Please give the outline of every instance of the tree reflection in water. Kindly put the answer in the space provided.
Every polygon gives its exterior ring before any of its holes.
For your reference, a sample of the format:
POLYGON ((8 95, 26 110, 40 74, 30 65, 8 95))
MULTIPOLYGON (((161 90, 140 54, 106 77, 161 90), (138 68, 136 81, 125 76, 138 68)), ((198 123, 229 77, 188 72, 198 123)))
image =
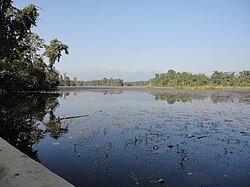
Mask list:
POLYGON ((247 93, 242 94, 231 92, 224 92, 218 93, 220 92, 212 93, 207 93, 203 94, 199 93, 174 93, 167 92, 165 93, 153 93, 155 100, 162 100, 167 101, 168 104, 173 104, 177 102, 183 102, 181 103, 191 102, 194 100, 199 100, 199 101, 207 99, 211 99, 212 102, 216 104, 221 103, 228 103, 226 102, 232 103, 237 102, 245 104, 250 103, 250 94, 246 92, 247 93))
POLYGON ((172 186, 178 186, 186 183, 190 186, 208 186, 218 184, 225 186, 232 186, 241 180, 243 185, 249 183, 248 176, 249 167, 244 164, 249 162, 249 131, 248 127, 249 121, 249 113, 250 93, 241 91, 171 91, 167 92, 150 90, 137 91, 101 90, 81 90, 77 92, 17 94, 0 97, 0 113, 2 121, 0 128, 0 135, 17 148, 43 164, 54 172, 63 177, 77 186, 118 185, 134 185, 138 178, 141 186, 148 186, 159 179, 165 179, 172 186), (88 113, 88 117, 75 120, 64 120, 82 115, 88 113), (56 116, 59 113, 67 116, 56 116), (59 110, 59 100, 61 105, 59 110))
POLYGON ((1 121, 0 132, 0 136, 15 147, 34 159, 40 161, 36 150, 32 149, 32 145, 36 143, 41 139, 44 138, 45 134, 47 133, 52 137, 56 139, 60 137, 64 133, 68 133, 68 127, 62 127, 61 122, 58 122, 57 118, 54 114, 55 110, 59 105, 58 98, 62 96, 62 94, 56 93, 48 93, 44 94, 38 93, 17 93, 19 94, 3 95, 0 96, 0 111, 1 121), (47 115, 49 120, 45 122, 45 119, 47 115), (44 128, 39 127, 44 124, 44 128))

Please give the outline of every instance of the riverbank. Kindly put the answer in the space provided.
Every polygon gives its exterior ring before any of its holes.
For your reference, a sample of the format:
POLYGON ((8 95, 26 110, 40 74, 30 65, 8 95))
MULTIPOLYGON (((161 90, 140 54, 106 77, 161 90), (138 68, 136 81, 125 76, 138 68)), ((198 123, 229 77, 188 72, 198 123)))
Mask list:
POLYGON ((161 91, 180 90, 220 90, 228 91, 233 90, 249 90, 250 92, 250 87, 241 87, 231 86, 227 87, 217 86, 206 86, 186 87, 188 86, 182 87, 161 87, 143 86, 58 86, 58 89, 61 90, 86 90, 90 89, 97 90, 107 89, 122 90, 146 90, 161 91))
POLYGON ((2 187, 6 187, 13 186, 17 187, 30 186, 42 187, 43 186, 53 186, 70 187, 74 186, 62 178, 52 172, 45 167, 40 164, 29 157, 15 148, 7 142, 0 137, 0 183, 2 187))
MULTIPOLYGON (((30 91, 20 90, 12 91, 12 93, 21 93, 25 92, 30 93, 46 93, 50 92, 67 91, 72 91, 91 90, 114 90, 121 91, 126 90, 145 91, 194 91, 209 91, 207 92, 214 91, 250 91, 250 87, 244 87, 230 86, 226 87, 220 86, 208 86, 186 87, 188 86, 182 87, 162 87, 144 86, 58 86, 57 88, 50 90, 45 91, 39 90, 41 91, 31 90, 30 91)), ((2 94, 10 93, 8 92, 4 92, 0 90, 0 95, 2 94)))

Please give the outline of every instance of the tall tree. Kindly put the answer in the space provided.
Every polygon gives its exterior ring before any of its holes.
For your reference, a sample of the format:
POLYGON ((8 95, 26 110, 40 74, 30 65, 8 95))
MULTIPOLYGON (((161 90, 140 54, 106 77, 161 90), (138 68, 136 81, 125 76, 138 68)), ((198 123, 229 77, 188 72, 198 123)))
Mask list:
POLYGON ((12 6, 12 0, 0 0, 0 76, 0 90, 45 90, 55 88, 59 83, 59 78, 58 73, 53 66, 56 60, 59 61, 63 51, 68 55, 68 46, 56 39, 51 41, 50 45, 44 45, 44 40, 30 30, 32 27, 36 26, 36 22, 39 15, 37 7, 32 4, 25 7, 21 10, 12 6), (46 53, 49 58, 49 65, 47 65, 44 59, 46 53), (47 52, 44 54, 41 52, 43 51, 47 52))
POLYGON ((57 60, 59 62, 62 55, 62 52, 65 52, 65 54, 68 54, 68 46, 64 44, 57 39, 53 39, 53 40, 49 42, 51 43, 49 45, 45 45, 45 53, 44 53, 49 59, 49 66, 51 69, 57 60))

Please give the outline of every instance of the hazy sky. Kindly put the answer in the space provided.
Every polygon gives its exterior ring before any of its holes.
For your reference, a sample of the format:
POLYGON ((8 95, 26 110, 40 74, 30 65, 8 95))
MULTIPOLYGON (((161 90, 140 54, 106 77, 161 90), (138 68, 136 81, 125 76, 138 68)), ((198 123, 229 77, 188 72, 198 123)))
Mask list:
POLYGON ((27 4, 33 3, 39 7, 40 15, 38 22, 38 27, 34 31, 38 33, 47 41, 56 37, 70 46, 70 55, 63 58, 61 63, 57 65, 60 71, 65 72, 78 73, 88 71, 110 71, 133 72, 139 71, 148 72, 163 72, 171 68, 180 71, 187 71, 207 73, 217 69, 225 71, 236 71, 244 69, 250 69, 250 0, 77 0, 16 0, 15 5, 20 8, 27 4))

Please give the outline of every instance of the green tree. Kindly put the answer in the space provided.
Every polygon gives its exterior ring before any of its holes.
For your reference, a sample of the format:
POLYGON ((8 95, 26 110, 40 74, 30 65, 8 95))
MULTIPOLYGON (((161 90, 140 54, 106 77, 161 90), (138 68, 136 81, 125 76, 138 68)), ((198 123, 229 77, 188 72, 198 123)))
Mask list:
POLYGON ((36 22, 39 15, 37 7, 32 4, 25 7, 21 10, 12 6, 12 0, 0 0, 0 76, 0 90, 10 91, 11 90, 46 90, 54 88, 59 84, 59 74, 53 66, 56 60, 59 61, 63 51, 68 55, 68 46, 55 39, 51 41, 49 45, 45 45, 43 39, 31 31, 32 27, 36 26, 36 22), (49 58, 49 64, 48 66, 44 60, 45 55, 49 58), (41 52, 45 50, 45 53, 41 52))
POLYGON ((56 39, 53 39, 54 40, 50 41, 50 44, 49 45, 45 45, 45 52, 44 54, 47 58, 48 56, 49 62, 49 68, 51 68, 52 69, 56 61, 58 61, 59 62, 62 55, 62 52, 65 52, 65 54, 69 54, 68 50, 68 46, 64 44, 60 41, 56 39))
POLYGON ((223 73, 218 71, 214 71, 212 75, 211 76, 211 83, 217 85, 221 85, 222 83, 223 73))
POLYGON ((121 79, 117 79, 109 78, 111 79, 105 78, 101 80, 84 81, 78 81, 78 83, 82 86, 123 86, 124 84, 123 80, 121 79))
POLYGON ((75 86, 77 86, 77 78, 75 77, 73 77, 72 85, 75 86))
POLYGON ((214 72, 211 76, 211 80, 212 84, 217 85, 229 86, 233 86, 235 82, 235 73, 233 72, 224 72, 214 71, 214 72))
POLYGON ((250 71, 245 70, 240 72, 239 73, 238 80, 240 85, 243 86, 250 86, 250 71))
POLYGON ((238 76, 235 72, 228 72, 214 71, 210 78, 209 76, 208 76, 204 74, 195 74, 187 72, 175 72, 174 70, 170 70, 166 73, 156 74, 154 78, 150 80, 150 83, 154 86, 164 86, 171 87, 182 86, 180 87, 187 86, 206 86, 210 85, 229 86, 250 86, 250 71, 246 70, 240 72, 238 76))
POLYGON ((70 82, 71 82, 69 77, 67 76, 65 75, 67 74, 64 74, 65 86, 70 86, 70 82))

